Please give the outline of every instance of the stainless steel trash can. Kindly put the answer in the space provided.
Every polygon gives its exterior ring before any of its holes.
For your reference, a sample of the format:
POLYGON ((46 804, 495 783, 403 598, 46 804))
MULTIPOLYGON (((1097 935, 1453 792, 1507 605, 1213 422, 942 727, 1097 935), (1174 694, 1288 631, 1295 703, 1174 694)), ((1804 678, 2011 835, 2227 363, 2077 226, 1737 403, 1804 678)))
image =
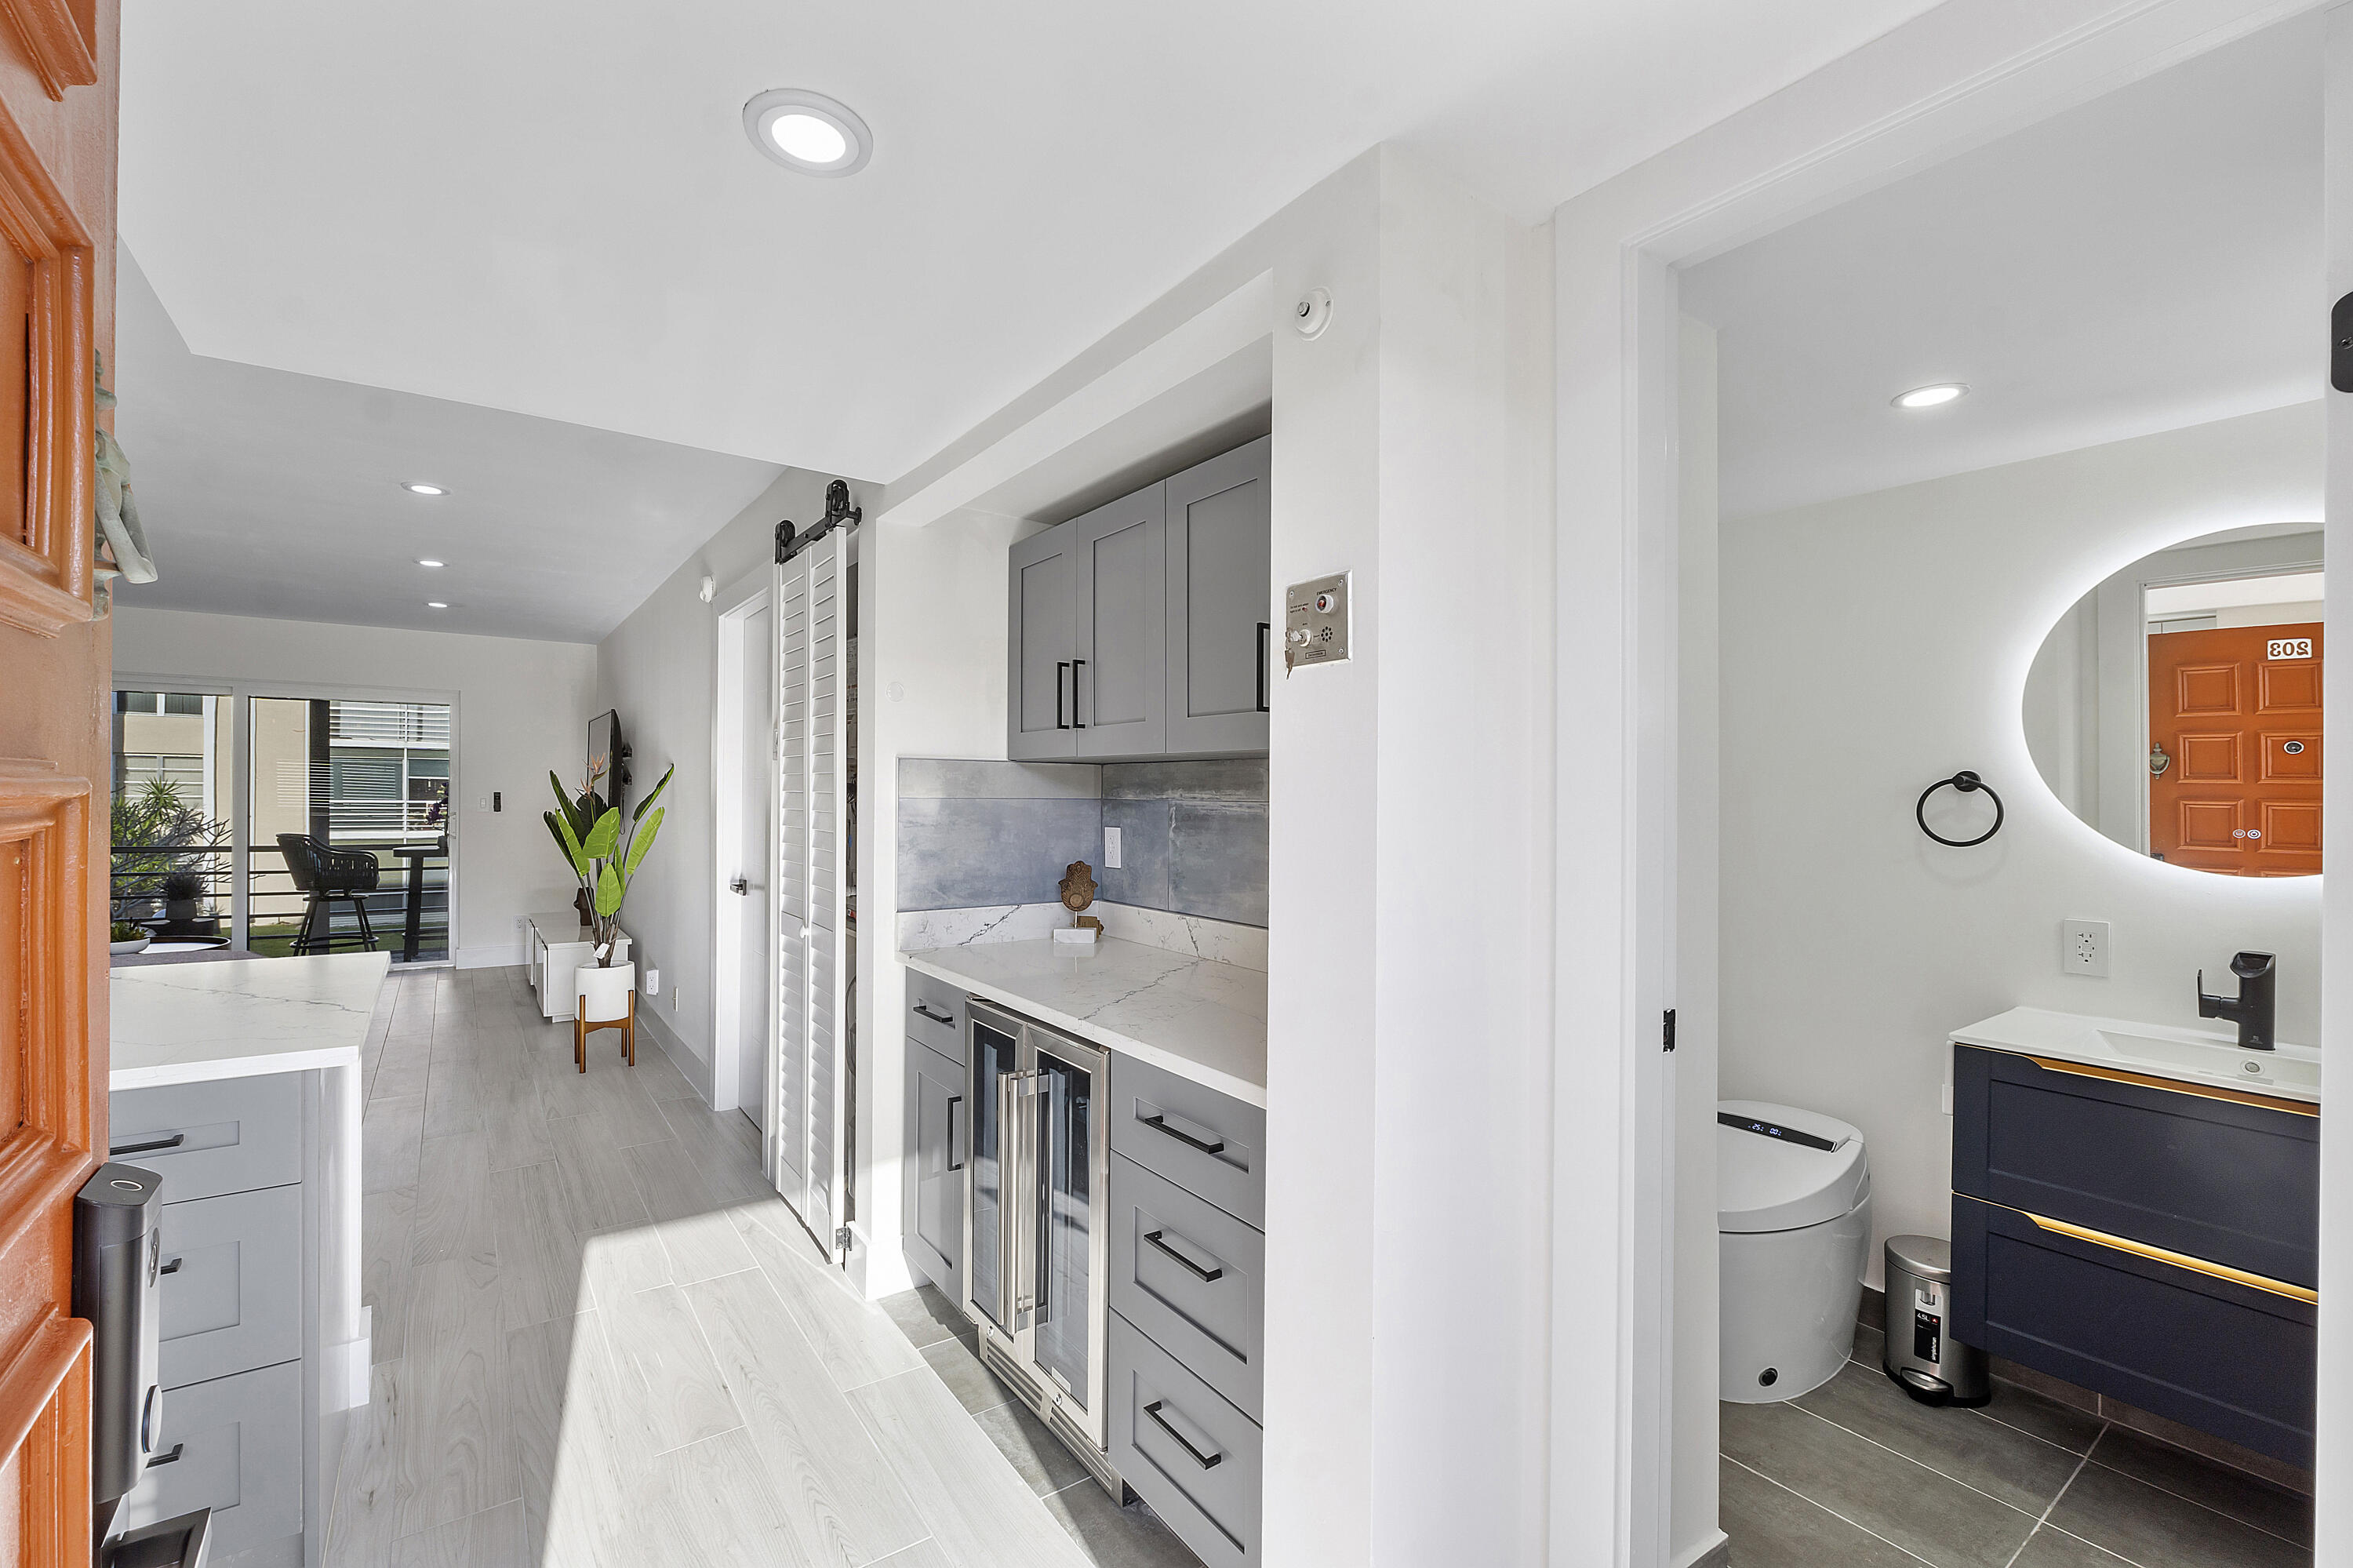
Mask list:
POLYGON ((1952 1282, 1951 1249, 1947 1240, 1917 1235, 1891 1237, 1884 1245, 1884 1372, 1916 1400, 1932 1404, 1983 1405, 1991 1397, 1986 1352, 1954 1340, 1947 1331, 1952 1282))

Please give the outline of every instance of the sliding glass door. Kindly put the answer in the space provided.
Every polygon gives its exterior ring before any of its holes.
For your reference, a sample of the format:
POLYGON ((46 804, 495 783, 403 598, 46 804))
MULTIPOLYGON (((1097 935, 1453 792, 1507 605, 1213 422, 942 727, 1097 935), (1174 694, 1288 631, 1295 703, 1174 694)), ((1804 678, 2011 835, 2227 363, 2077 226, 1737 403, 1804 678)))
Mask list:
POLYGON ((201 694, 121 691, 116 700, 114 915, 151 934, 151 950, 231 945, 264 956, 354 950, 387 950, 396 964, 446 962, 451 956, 451 711, 449 705, 321 696, 201 694))

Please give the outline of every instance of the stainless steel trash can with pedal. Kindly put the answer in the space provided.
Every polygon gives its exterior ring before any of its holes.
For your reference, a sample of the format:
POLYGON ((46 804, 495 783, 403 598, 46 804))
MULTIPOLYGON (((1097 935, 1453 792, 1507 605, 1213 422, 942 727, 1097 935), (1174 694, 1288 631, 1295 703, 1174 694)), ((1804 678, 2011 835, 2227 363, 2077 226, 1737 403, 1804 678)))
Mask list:
POLYGON ((1941 1238, 1902 1234, 1884 1244, 1884 1372, 1916 1400, 1932 1404, 1983 1405, 1991 1397, 1986 1352, 1952 1339, 1947 1330, 1951 1315, 1952 1265, 1950 1243, 1941 1238))

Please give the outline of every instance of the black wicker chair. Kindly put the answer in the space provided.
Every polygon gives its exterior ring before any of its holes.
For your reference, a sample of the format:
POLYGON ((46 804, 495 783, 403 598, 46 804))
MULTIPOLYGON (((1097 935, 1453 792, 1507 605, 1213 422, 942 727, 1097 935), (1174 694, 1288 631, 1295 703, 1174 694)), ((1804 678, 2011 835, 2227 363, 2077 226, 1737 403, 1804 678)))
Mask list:
POLYGON ((366 852, 334 850, 312 836, 287 833, 275 835, 295 888, 308 896, 303 923, 291 949, 297 955, 332 950, 332 906, 337 902, 350 902, 356 915, 363 950, 375 951, 377 948, 364 898, 378 888, 380 870, 377 857, 366 852))

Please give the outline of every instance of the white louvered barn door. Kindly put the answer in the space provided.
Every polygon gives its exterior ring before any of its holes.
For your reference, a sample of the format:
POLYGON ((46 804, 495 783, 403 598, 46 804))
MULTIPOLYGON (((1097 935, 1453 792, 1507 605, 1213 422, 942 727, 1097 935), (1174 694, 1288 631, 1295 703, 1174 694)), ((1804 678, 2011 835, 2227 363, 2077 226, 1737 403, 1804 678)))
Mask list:
POLYGON ((846 824, 844 534, 837 530, 777 568, 779 818, 776 1080, 770 1097, 770 1179, 816 1236, 829 1247, 837 1227, 844 1139, 842 1083, 846 824))

